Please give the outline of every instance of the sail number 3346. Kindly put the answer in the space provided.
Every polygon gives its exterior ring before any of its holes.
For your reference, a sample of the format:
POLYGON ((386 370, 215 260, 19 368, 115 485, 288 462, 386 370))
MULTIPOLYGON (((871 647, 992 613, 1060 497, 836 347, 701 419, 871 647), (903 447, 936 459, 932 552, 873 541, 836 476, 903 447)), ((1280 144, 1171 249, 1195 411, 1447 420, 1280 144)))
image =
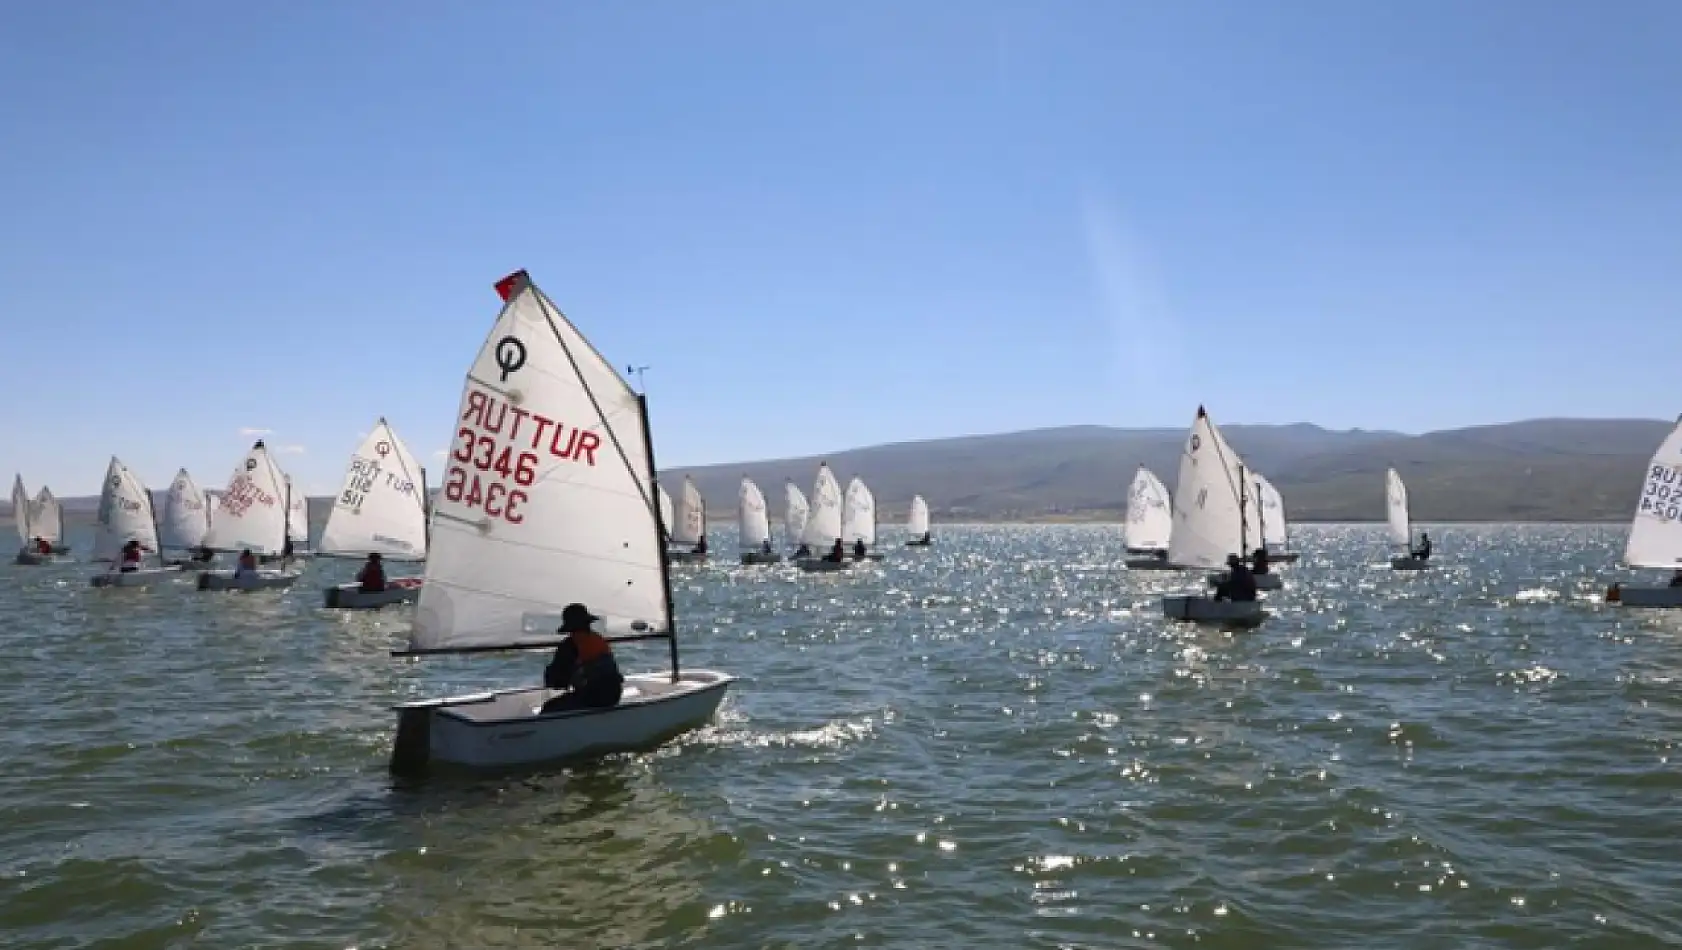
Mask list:
POLYGON ((460 443, 451 457, 454 463, 448 468, 442 494, 448 501, 483 510, 486 515, 519 525, 524 519, 520 507, 529 499, 521 487, 511 487, 506 480, 512 480, 514 486, 528 487, 535 481, 538 456, 530 452, 514 453, 510 447, 499 447, 495 439, 477 435, 464 428, 458 435, 460 443))

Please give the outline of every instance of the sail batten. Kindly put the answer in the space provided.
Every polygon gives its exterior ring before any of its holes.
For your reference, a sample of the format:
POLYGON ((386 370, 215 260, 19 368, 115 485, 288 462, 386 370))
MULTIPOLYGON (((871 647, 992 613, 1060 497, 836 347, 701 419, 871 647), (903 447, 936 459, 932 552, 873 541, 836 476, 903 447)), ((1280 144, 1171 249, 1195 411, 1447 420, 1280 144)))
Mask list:
POLYGON ((672 625, 666 594, 660 521, 661 493, 655 482, 642 401, 551 301, 527 279, 510 288, 503 308, 467 373, 453 426, 456 430, 436 504, 425 576, 412 627, 409 651, 427 653, 539 648, 555 644, 560 613, 568 603, 583 603, 601 619, 595 628, 610 636, 670 634, 672 625))

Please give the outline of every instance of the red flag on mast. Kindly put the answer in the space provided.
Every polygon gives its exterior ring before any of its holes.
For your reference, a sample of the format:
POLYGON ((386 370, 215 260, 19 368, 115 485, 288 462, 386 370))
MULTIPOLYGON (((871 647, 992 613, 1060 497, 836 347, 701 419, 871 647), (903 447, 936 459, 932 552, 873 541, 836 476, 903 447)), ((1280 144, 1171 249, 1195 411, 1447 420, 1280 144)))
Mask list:
POLYGON ((508 300, 529 282, 529 276, 525 270, 521 269, 510 274, 495 283, 494 287, 504 302, 508 300))

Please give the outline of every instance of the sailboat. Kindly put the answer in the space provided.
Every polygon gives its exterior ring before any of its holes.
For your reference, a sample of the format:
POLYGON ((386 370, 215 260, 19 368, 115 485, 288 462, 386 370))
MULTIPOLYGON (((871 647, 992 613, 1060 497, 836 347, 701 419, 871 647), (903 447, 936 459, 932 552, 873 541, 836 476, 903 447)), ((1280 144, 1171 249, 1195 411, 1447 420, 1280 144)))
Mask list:
MULTIPOLYGON (((211 550, 237 554, 248 550, 254 555, 281 556, 288 540, 288 513, 291 508, 289 481, 274 462, 263 441, 259 439, 236 470, 223 494, 205 543, 211 550)), ((198 578, 198 590, 259 590, 291 587, 299 575, 283 566, 282 570, 262 569, 236 575, 236 570, 213 570, 201 572, 198 578)))
POLYGON ((1173 525, 1173 511, 1167 489, 1156 475, 1141 463, 1130 486, 1124 527, 1126 551, 1130 553, 1151 555, 1125 559, 1125 566, 1131 570, 1179 571, 1182 566, 1171 563, 1167 556, 1173 525))
POLYGON ((810 512, 810 507, 804 494, 792 480, 785 480, 785 513, 784 524, 785 542, 794 552, 802 542, 802 537, 810 512))
POLYGON ((40 503, 31 500, 24 486, 21 475, 16 475, 12 495, 14 522, 22 544, 16 558, 16 563, 22 565, 39 565, 57 559, 61 520, 53 512, 50 519, 44 514, 40 503), (48 546, 48 551, 38 550, 37 539, 44 540, 48 546))
POLYGON ((626 676, 618 706, 543 714, 542 706, 560 692, 537 685, 401 704, 391 762, 393 772, 419 772, 434 762, 489 769, 650 747, 710 721, 734 677, 710 670, 680 670, 670 587, 654 479, 656 468, 644 397, 633 390, 521 270, 498 284, 506 303, 466 376, 452 457, 476 460, 451 464, 433 514, 431 549, 406 656, 554 648, 562 639, 556 632, 558 615, 571 603, 581 603, 599 618, 594 627, 611 641, 667 640, 671 671, 626 676), (509 406, 554 423, 551 428, 508 425, 509 406), (488 469, 475 462, 486 444, 495 457, 488 469), (511 475, 502 474, 500 460, 512 453, 511 475))
POLYGON ((102 489, 96 521, 97 527, 93 550, 93 561, 110 561, 110 570, 92 577, 90 582, 93 587, 133 587, 148 586, 181 576, 178 568, 166 566, 126 571, 120 569, 122 550, 129 541, 138 541, 143 555, 156 553, 161 558, 156 515, 151 493, 129 469, 113 455, 102 489))
POLYGON ((782 556, 774 551, 770 541, 770 527, 767 503, 761 491, 751 478, 744 475, 741 481, 738 504, 740 557, 743 564, 767 564, 781 562, 782 556))
POLYGON ((801 537, 802 544, 808 549, 809 556, 797 558, 797 564, 801 570, 808 572, 836 572, 850 569, 853 562, 848 556, 835 560, 828 559, 832 546, 842 540, 842 497, 839 484, 826 463, 821 463, 810 498, 810 508, 801 537))
MULTIPOLYGON (((1243 556, 1253 539, 1247 515, 1252 487, 1244 464, 1200 405, 1180 461, 1169 560, 1173 563, 1205 568, 1225 567, 1229 555, 1243 556)), ((1259 601, 1219 601, 1205 594, 1165 597, 1162 602, 1165 616, 1172 619, 1244 627, 1258 626, 1268 616, 1259 601)))
MULTIPOLYGON (((1270 537, 1283 544, 1282 500, 1277 492, 1261 473, 1250 473, 1253 505, 1256 515, 1259 546, 1267 549, 1270 537)), ((1253 573, 1258 591, 1277 591, 1283 588, 1283 578, 1271 569, 1272 556, 1270 551, 1268 571, 1253 573)), ((1226 580, 1226 573, 1208 578, 1213 584, 1226 580)))
POLYGON ((1386 490, 1388 533, 1390 544, 1403 546, 1406 553, 1391 558, 1391 567, 1395 570, 1422 570, 1428 566, 1428 562, 1413 555, 1408 496, 1405 484, 1394 468, 1387 471, 1386 490))
POLYGON ((68 555, 72 549, 63 540, 63 503, 58 501, 48 486, 43 485, 37 494, 34 502, 33 515, 36 533, 50 542, 54 555, 68 555))
POLYGON ((668 552, 668 558, 675 563, 693 563, 707 561, 705 502, 692 479, 686 475, 679 500, 671 538, 674 548, 668 552))
POLYGON ((661 526, 664 543, 670 545, 672 538, 672 527, 674 523, 673 512, 673 504, 669 495, 662 485, 657 485, 661 526))
POLYGON ((1288 550, 1289 534, 1282 495, 1263 475, 1256 473, 1254 477, 1256 485, 1260 527, 1263 545, 1266 549, 1270 563, 1295 563, 1299 558, 1299 554, 1288 550))
POLYGON ((926 500, 920 495, 914 495, 910 504, 907 521, 907 528, 910 538, 906 542, 907 547, 927 547, 931 544, 930 529, 930 513, 926 500))
POLYGON ((842 536, 846 546, 848 556, 856 560, 866 560, 879 561, 884 559, 884 553, 875 550, 877 521, 874 495, 861 478, 854 476, 850 481, 843 497, 842 516, 842 536))
MULTIPOLYGON (((307 495, 302 491, 294 491, 291 476, 283 473, 285 491, 288 498, 287 537, 292 543, 291 559, 303 559, 312 557, 314 552, 309 548, 309 511, 307 495)), ((263 561, 271 561, 277 558, 265 557, 263 561)), ((283 554, 280 559, 286 559, 287 555, 283 554)))
MULTIPOLYGON (((1682 416, 1651 459, 1632 520, 1623 561, 1631 567, 1682 572, 1682 416)), ((1682 586, 1649 587, 1613 584, 1606 594, 1607 601, 1629 607, 1682 607, 1682 586)))
MULTIPOLYGON (((198 552, 203 544, 210 528, 210 504, 208 496, 198 487, 185 468, 178 470, 166 494, 164 509, 158 525, 158 540, 161 551, 173 550, 198 552)), ((201 560, 177 558, 165 562, 172 566, 203 566, 209 559, 201 560)))
MULTIPOLYGON (((324 528, 319 551, 323 556, 363 558, 378 553, 383 561, 420 561, 427 557, 428 493, 425 471, 382 416, 353 454, 343 483, 324 528)), ((383 591, 362 591, 360 583, 338 584, 324 589, 325 606, 330 609, 368 609, 417 600, 421 584, 420 577, 387 577, 383 591)))

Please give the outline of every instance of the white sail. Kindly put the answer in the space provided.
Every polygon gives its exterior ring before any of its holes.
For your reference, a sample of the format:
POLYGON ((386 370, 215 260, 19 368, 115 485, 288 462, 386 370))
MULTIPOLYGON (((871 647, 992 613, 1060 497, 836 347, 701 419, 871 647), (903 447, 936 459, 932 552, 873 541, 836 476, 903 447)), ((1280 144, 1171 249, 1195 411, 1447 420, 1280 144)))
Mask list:
POLYGON ((1682 418, 1678 423, 1650 460, 1627 540, 1624 561, 1631 566, 1653 568, 1682 568, 1682 418))
POLYGON ((207 497, 184 468, 179 470, 169 488, 159 528, 159 542, 163 548, 188 549, 197 547, 203 543, 210 527, 210 519, 207 497))
POLYGON ((875 545, 876 521, 874 495, 862 480, 855 476, 850 480, 843 499, 841 536, 848 545, 861 540, 868 547, 875 545))
POLYGON ((800 544, 811 509, 804 494, 790 479, 785 484, 785 516, 784 520, 785 543, 792 545, 800 544))
POLYGON ((672 538, 672 533, 674 526, 674 514, 672 500, 662 485, 658 487, 658 500, 661 523, 666 541, 670 542, 672 538))
POLYGON ((11 501, 14 509, 14 521, 21 541, 27 545, 36 537, 31 530, 32 516, 32 504, 19 473, 15 478, 11 501))
POLYGON ((1411 545, 1411 539, 1408 497, 1406 487, 1398 473, 1392 468, 1387 471, 1386 492, 1388 527, 1390 543, 1398 545, 1411 545))
POLYGON ((1153 473, 1141 465, 1137 471, 1130 487, 1125 526, 1125 542, 1127 547, 1142 550, 1163 550, 1168 548, 1173 524, 1173 516, 1167 489, 1153 473))
POLYGON ((930 513, 927 503, 921 495, 914 495, 910 505, 907 527, 910 534, 916 537, 920 537, 930 531, 930 513))
POLYGON ((215 550, 237 552, 248 549, 255 554, 268 555, 281 554, 287 536, 288 502, 285 478, 273 461, 264 443, 258 440, 233 475, 224 491, 205 544, 215 550))
POLYGON ((759 550, 770 537, 770 528, 767 502, 760 489, 750 478, 743 476, 739 493, 740 547, 744 550, 759 550))
POLYGON ((140 550, 156 554, 158 549, 157 521, 152 515, 152 494, 134 473, 113 455, 110 466, 105 471, 105 484, 99 494, 99 511, 94 520, 93 557, 94 561, 116 561, 122 554, 123 546, 131 541, 140 541, 140 550))
POLYGON ((406 446, 382 417, 353 453, 341 491, 337 495, 323 531, 320 548, 323 553, 350 556, 378 553, 390 559, 424 559, 427 545, 427 512, 423 471, 406 446))
POLYGON ((63 507, 47 486, 42 485, 31 508, 30 522, 33 533, 57 546, 63 541, 63 507))
POLYGON ((672 630, 666 595, 663 542, 659 535, 653 459, 641 400, 559 310, 521 274, 468 372, 453 426, 457 433, 434 512, 427 568, 412 627, 410 650, 439 652, 555 645, 559 612, 571 602, 583 603, 602 620, 595 627, 607 634, 672 630))
POLYGON ((289 475, 283 475, 286 495, 289 499, 287 523, 287 534, 297 552, 308 548, 309 520, 307 494, 301 490, 294 490, 292 481, 289 475))
POLYGON ((678 500, 675 525, 673 526, 672 543, 682 547, 691 547, 697 544, 705 533, 705 504, 697 487, 687 475, 678 500))
POLYGON ((1248 522, 1247 510, 1251 501, 1244 464, 1200 406, 1184 448, 1179 469, 1169 549, 1169 562, 1180 566, 1212 568, 1224 567, 1228 556, 1247 553, 1254 539, 1254 531, 1248 522))
POLYGON ((1256 472, 1253 477, 1256 506, 1258 513, 1258 529, 1262 542, 1270 552, 1281 550, 1286 546, 1287 540, 1286 518, 1281 493, 1263 476, 1256 472))
POLYGON ((825 462, 819 468, 810 499, 810 506, 801 540, 811 548, 814 555, 828 551, 835 540, 842 537, 842 498, 839 484, 825 462))

